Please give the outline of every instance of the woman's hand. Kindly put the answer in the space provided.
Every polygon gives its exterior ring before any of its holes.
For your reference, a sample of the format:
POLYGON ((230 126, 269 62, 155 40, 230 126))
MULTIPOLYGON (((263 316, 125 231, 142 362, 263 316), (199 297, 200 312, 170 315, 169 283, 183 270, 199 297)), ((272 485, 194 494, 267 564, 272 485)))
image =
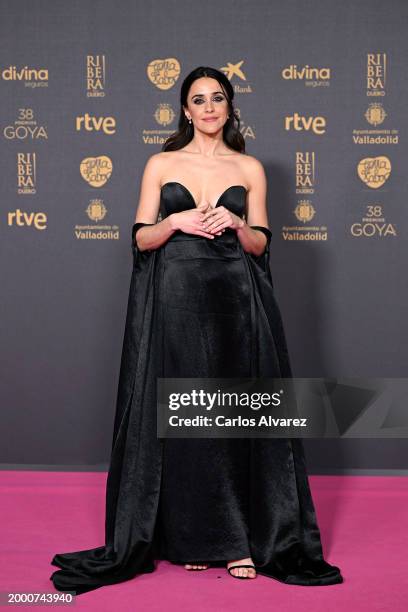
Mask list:
POLYGON ((242 228, 245 223, 244 220, 233 213, 223 206, 218 206, 214 208, 210 207, 205 213, 202 218, 202 227, 209 233, 219 235, 224 232, 227 227, 237 230, 242 228))
POLYGON ((203 226, 202 222, 204 219, 205 210, 206 212, 210 206, 204 202, 195 208, 173 214, 172 216, 175 220, 175 224, 174 229, 178 229, 186 233, 198 235, 213 239, 215 235, 220 235, 223 231, 214 232, 210 232, 205 228, 203 226))

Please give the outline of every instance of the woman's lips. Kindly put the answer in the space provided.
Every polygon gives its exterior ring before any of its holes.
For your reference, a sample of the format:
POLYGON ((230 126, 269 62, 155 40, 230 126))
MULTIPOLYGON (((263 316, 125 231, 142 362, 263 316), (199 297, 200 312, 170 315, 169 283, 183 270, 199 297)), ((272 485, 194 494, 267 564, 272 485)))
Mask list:
POLYGON ((204 119, 206 118, 202 119, 207 122, 215 121, 219 118, 217 117, 213 117, 215 118, 210 118, 204 119))

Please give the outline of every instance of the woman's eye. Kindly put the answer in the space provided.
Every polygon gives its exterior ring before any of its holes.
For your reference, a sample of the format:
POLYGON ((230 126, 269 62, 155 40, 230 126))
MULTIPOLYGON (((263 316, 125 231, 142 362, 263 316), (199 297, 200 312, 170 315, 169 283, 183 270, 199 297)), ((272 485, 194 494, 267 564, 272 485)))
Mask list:
MULTIPOLYGON (((215 96, 213 100, 217 102, 222 102, 224 99, 224 97, 222 96, 215 96)), ((194 100, 194 104, 202 104, 200 103, 205 101, 204 100, 199 98, 197 98, 194 100)))

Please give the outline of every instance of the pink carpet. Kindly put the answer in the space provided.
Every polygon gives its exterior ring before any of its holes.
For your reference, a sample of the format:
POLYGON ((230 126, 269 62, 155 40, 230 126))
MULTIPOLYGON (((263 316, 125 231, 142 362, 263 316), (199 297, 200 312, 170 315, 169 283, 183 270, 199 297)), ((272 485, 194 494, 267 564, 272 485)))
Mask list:
MULTIPOLYGON (((343 584, 320 587, 306 587, 284 584, 262 576, 246 581, 233 579, 220 567, 196 573, 188 572, 181 567, 162 561, 155 572, 138 576, 129 581, 95 590, 78 596, 74 605, 76 609, 106 611, 193 611, 274 611, 328 612, 344 611, 351 612, 400 611, 408 609, 408 528, 408 481, 405 477, 345 476, 309 476, 322 536, 323 547, 327 561, 340 566, 344 579, 343 584)), ((106 473, 3 471, 0 475, 1 498, 0 513, 0 591, 37 592, 57 592, 48 577, 57 569, 49 563, 54 554, 104 545, 104 504, 106 473)), ((40 606, 35 609, 48 609, 56 606, 40 606)))

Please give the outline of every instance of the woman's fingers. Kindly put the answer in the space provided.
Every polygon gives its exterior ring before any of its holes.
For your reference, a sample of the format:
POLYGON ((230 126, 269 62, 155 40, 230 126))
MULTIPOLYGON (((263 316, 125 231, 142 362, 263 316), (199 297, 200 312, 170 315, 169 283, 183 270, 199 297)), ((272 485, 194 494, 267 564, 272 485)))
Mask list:
POLYGON ((219 215, 218 217, 214 218, 208 222, 203 224, 203 228, 207 231, 220 231, 224 226, 224 228, 231 224, 231 222, 227 215, 219 215))

